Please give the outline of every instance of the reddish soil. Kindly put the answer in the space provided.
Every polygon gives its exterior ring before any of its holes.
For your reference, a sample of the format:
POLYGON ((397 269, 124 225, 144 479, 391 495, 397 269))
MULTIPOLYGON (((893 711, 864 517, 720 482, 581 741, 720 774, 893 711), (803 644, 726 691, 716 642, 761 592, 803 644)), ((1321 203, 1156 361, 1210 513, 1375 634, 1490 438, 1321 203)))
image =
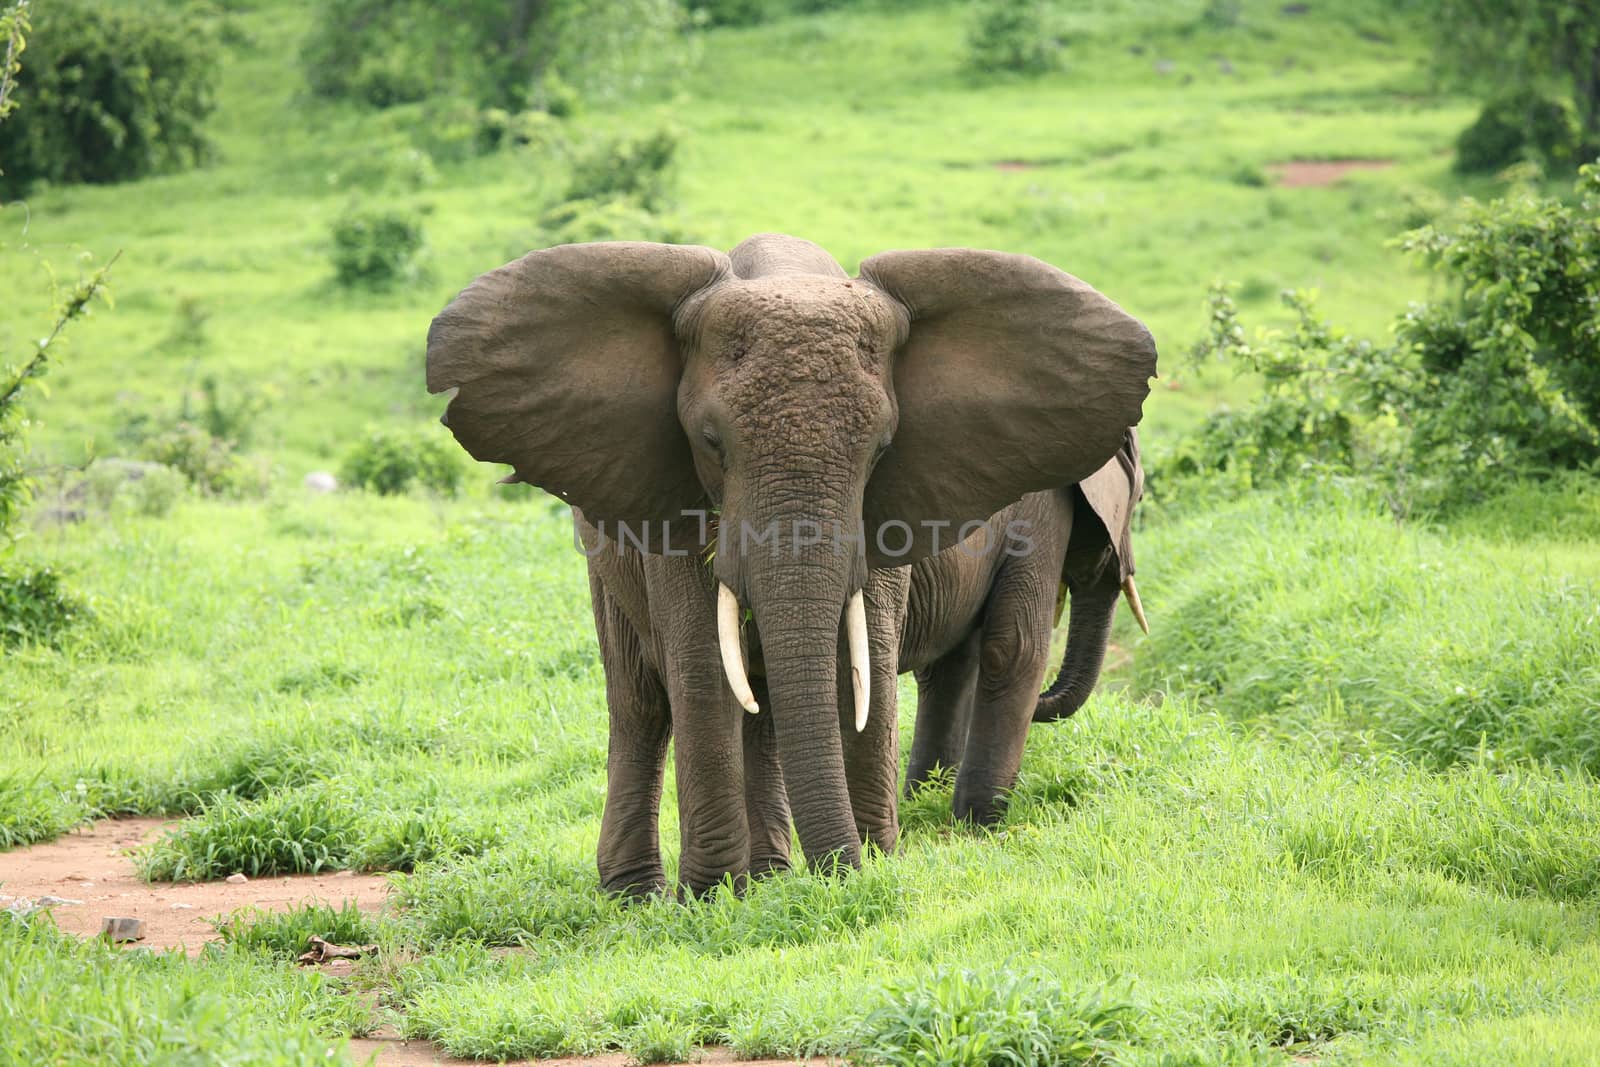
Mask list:
POLYGON ((1037 168, 1038 164, 1022 160, 1000 160, 993 164, 994 169, 1003 172, 1015 172, 1032 170, 1037 168))
POLYGON ((1309 187, 1330 185, 1350 172, 1360 170, 1383 170, 1393 166, 1393 161, 1384 159, 1346 159, 1323 161, 1290 161, 1271 164, 1267 167, 1275 176, 1279 185, 1286 187, 1309 187))
POLYGON ((133 917, 144 920, 144 938, 136 944, 158 950, 181 946, 193 956, 205 942, 218 939, 209 919, 249 905, 264 910, 285 910, 316 899, 336 905, 352 899, 363 909, 378 909, 386 898, 388 886, 384 877, 341 872, 314 876, 265 877, 242 883, 150 884, 137 877, 128 851, 156 837, 170 822, 148 818, 103 821, 49 843, 0 854, 0 907, 19 897, 35 900, 49 895, 77 902, 54 905, 50 910, 59 928, 84 937, 98 934, 105 916, 133 917))

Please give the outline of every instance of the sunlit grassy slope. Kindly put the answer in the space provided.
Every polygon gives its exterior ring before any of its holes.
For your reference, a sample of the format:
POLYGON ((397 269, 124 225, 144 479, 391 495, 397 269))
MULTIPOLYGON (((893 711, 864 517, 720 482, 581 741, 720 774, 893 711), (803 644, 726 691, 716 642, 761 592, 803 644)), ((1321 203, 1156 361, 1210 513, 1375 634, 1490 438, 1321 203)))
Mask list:
MULTIPOLYGON (((924 1033, 945 1035, 925 1064, 987 1062, 1043 1035, 1133 1064, 1339 1063, 1588 1064, 1600 1034, 1600 824, 1599 506, 1592 479, 1526 489, 1440 527, 1395 524, 1378 501, 1326 488, 1277 492, 1152 523, 1141 534, 1140 579, 1154 634, 1118 622, 1119 684, 1070 722, 1035 731, 1007 823, 992 836, 950 825, 947 786, 906 805, 902 849, 843 881, 796 875, 703 902, 626 908, 599 895, 592 861, 604 781, 604 687, 568 517, 550 501, 471 492, 459 500, 304 495, 297 476, 333 464, 366 423, 426 425, 439 408, 421 389, 421 341, 430 315, 471 276, 540 243, 536 217, 565 184, 561 161, 518 152, 441 165, 439 182, 414 193, 353 189, 351 162, 395 143, 388 118, 303 100, 291 61, 303 8, 235 5, 212 167, 126 186, 44 190, 28 202, 26 238, 64 271, 77 248, 122 253, 115 310, 76 327, 36 439, 46 459, 114 451, 118 426, 140 414, 169 419, 182 386, 208 373, 271 395, 254 446, 282 467, 265 501, 187 501, 159 521, 118 513, 32 531, 21 559, 59 566, 91 610, 58 648, 9 648, 0 660, 0 847, 53 836, 97 812, 193 815, 143 862, 153 874, 361 866, 397 868, 397 909, 359 932, 383 947, 348 980, 291 968, 296 936, 327 932, 325 912, 230 928, 234 943, 197 961, 124 957, 0 915, 0 1062, 318 1062, 329 1041, 386 1023, 479 1058, 621 1047, 645 1058, 685 1058, 699 1042, 726 1042, 742 1054, 915 1048, 924 1033), (346 295, 331 284, 326 224, 356 198, 426 210, 430 278, 386 295, 346 295), (210 314, 202 346, 170 342, 184 303, 210 314)), ((1470 108, 1430 94, 1412 32, 1375 5, 1245 3, 1240 27, 1209 29, 1201 4, 1101 0, 1074 13, 1066 70, 1034 81, 975 81, 961 69, 961 6, 837 12, 711 35, 684 98, 589 110, 573 131, 681 129, 680 213, 697 239, 724 247, 756 230, 788 230, 823 242, 848 266, 880 248, 965 243, 1032 252, 1087 278, 1153 324, 1167 360, 1146 420, 1153 437, 1174 433, 1215 399, 1177 372, 1212 278, 1234 278, 1259 318, 1279 286, 1319 286, 1333 318, 1373 332, 1429 285, 1382 244, 1423 202, 1460 191, 1444 153, 1470 108), (1395 166, 1321 189, 1273 186, 1269 163, 1335 157, 1393 158, 1395 166)), ((29 262, 5 260, 0 340, 35 332, 45 309, 29 262)), ((671 777, 661 827, 671 868, 678 847, 671 777)))

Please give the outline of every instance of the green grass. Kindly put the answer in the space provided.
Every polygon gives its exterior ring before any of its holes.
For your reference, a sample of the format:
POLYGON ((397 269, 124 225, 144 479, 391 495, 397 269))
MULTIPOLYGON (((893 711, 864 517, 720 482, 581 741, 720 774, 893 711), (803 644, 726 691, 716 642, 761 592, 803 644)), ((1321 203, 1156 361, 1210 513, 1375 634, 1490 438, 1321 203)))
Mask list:
MULTIPOLYGON (((123 187, 43 189, 28 202, 27 239, 57 268, 120 248, 116 309, 79 325, 38 410, 41 463, 126 450, 140 424, 171 422, 183 391, 216 374, 226 396, 260 396, 251 448, 275 473, 262 500, 185 500, 161 519, 119 511, 32 530, 17 557, 57 568, 88 610, 57 646, 17 645, 0 656, 0 849, 49 838, 102 813, 190 816, 140 857, 147 876, 184 878, 346 868, 394 870, 395 906, 378 917, 325 907, 225 919, 222 945, 196 960, 109 951, 0 914, 0 1009, 34 1025, 0 1030, 0 1061, 322 1063, 330 1042, 387 1023, 475 1058, 626 1050, 639 1057, 684 1060, 709 1041, 749 1057, 821 1052, 918 1067, 988 1063, 1281 1064, 1302 1053, 1328 1063, 1588 1063, 1600 1031, 1600 731, 1599 498, 1592 475, 1525 487, 1448 522, 1398 525, 1362 494, 1308 486, 1165 517, 1154 500, 1140 535, 1141 590, 1155 631, 1144 639, 1120 616, 1115 639, 1132 661, 1076 720, 1035 731, 1005 824, 984 834, 951 823, 947 779, 902 807, 903 846, 843 881, 801 873, 698 901, 627 905, 599 894, 593 860, 604 787, 606 715, 583 569, 565 509, 540 495, 489 489, 482 470, 461 498, 302 493, 304 471, 334 468, 371 426, 440 434, 420 377, 429 317, 473 275, 543 242, 536 218, 568 183, 558 152, 434 159, 438 180, 418 187, 380 171, 428 137, 412 111, 380 115, 306 101, 288 64, 306 12, 282 0, 233 5, 214 166, 123 187), (423 278, 383 294, 348 294, 333 284, 327 225, 352 202, 423 213, 423 278), (334 981, 287 963, 312 934, 381 948, 334 981)), ((672 123, 683 133, 676 213, 697 239, 725 247, 756 230, 783 229, 819 240, 849 266, 880 248, 968 243, 1036 253, 1090 280, 1154 326, 1165 357, 1145 426, 1158 443, 1227 397, 1178 373, 1213 277, 1241 281, 1241 303, 1271 322, 1278 287, 1318 285, 1331 319, 1375 332, 1430 284, 1383 246, 1388 235, 1480 185, 1451 177, 1447 149, 1472 106, 1432 92, 1412 30, 1367 0, 1286 16, 1278 3, 1245 2, 1239 27, 1212 28, 1199 1, 1099 0, 1072 10, 1065 69, 1037 80, 977 79, 963 68, 964 9, 943 3, 841 10, 705 35, 702 61, 681 98, 590 108, 568 130, 575 142, 672 123), (1322 188, 1283 189, 1266 178, 1274 161, 1390 157, 1396 165, 1322 188)), ((0 343, 11 352, 44 318, 35 262, 0 259, 0 343)), ((670 767, 661 828, 671 877, 679 829, 670 767)), ((902 687, 903 749, 914 703, 902 687)))

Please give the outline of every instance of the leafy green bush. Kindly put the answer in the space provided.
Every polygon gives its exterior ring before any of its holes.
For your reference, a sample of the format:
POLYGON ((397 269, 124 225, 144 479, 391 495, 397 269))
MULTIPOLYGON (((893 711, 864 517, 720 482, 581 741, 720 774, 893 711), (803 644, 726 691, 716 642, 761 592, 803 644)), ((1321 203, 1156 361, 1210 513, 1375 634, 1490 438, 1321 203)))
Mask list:
POLYGON ((1567 170, 1577 161, 1582 150, 1583 134, 1577 111, 1570 101, 1550 97, 1535 91, 1525 89, 1497 97, 1485 104, 1477 119, 1458 136, 1455 168, 1462 173, 1495 172, 1527 158, 1551 170, 1567 170))
POLYGON ((671 243, 689 242, 688 232, 676 218, 652 211, 631 198, 614 199, 577 199, 555 205, 541 215, 539 222, 545 244, 560 244, 615 240, 641 240, 671 243))
POLYGON ((415 273, 415 258, 423 245, 421 221, 411 214, 385 210, 350 210, 336 219, 331 230, 333 246, 332 257, 337 282, 346 287, 385 288, 415 273))
POLYGON ((566 200, 600 200, 623 197, 635 199, 647 210, 656 210, 666 201, 672 176, 672 165, 679 138, 675 131, 664 127, 648 135, 607 140, 593 145, 574 160, 566 200))
POLYGON ((1054 8, 1045 0, 984 0, 976 9, 967 39, 969 66, 983 73, 1013 72, 1027 74, 1040 74, 1058 66, 1062 43, 1054 25, 1054 8))
POLYGON ((331 785, 319 783, 280 793, 271 793, 258 800, 243 800, 228 794, 217 794, 198 815, 141 850, 134 859, 142 877, 152 881, 202 881, 240 873, 250 876, 316 872, 347 867, 360 836, 359 815, 350 796, 331 785))
POLYGON ((90 498, 103 511, 109 513, 125 507, 141 515, 157 518, 168 514, 189 487, 189 481, 183 473, 161 464, 132 462, 114 459, 98 459, 90 466, 85 476, 85 485, 90 498))
POLYGON ((264 494, 270 483, 270 475, 265 466, 239 454, 230 442, 214 436, 202 427, 188 422, 179 422, 170 429, 145 441, 140 449, 143 457, 179 472, 201 493, 227 497, 252 497, 264 494))
POLYGON ((859 1060, 901 1067, 1054 1067, 1107 1062, 1130 1033, 1135 1009, 1101 988, 1070 996, 1048 979, 1002 971, 992 975, 942 969, 929 976, 890 983, 884 990, 877 1005, 861 1024, 859 1060))
POLYGON ((372 943, 376 936, 375 923, 351 900, 347 900, 337 909, 327 903, 315 902, 284 912, 270 912, 252 908, 238 909, 215 927, 224 943, 267 953, 280 958, 291 958, 305 952, 313 935, 337 945, 356 945, 372 943))
POLYGON ((400 494, 416 483, 431 491, 452 495, 458 490, 462 472, 454 450, 446 441, 434 436, 425 436, 395 430, 374 428, 351 449, 344 461, 340 475, 342 483, 386 495, 400 494))
POLYGON ((1520 189, 1486 205, 1468 202, 1459 222, 1423 227, 1406 235, 1401 246, 1443 272, 1451 283, 1448 297, 1410 308, 1397 319, 1394 341, 1386 346, 1353 338, 1318 318, 1308 294, 1286 295, 1300 322, 1289 333, 1269 332, 1247 339, 1226 288, 1213 289, 1208 334, 1194 352, 1199 362, 1216 361, 1264 382, 1259 398, 1241 409, 1220 412, 1153 465, 1155 497, 1173 502, 1201 489, 1183 484, 1192 477, 1235 491, 1291 479, 1309 472, 1355 475, 1378 483, 1399 514, 1420 506, 1453 506, 1493 492, 1511 480, 1600 464, 1600 165, 1581 167, 1575 205, 1520 189))
POLYGON ((35 181, 104 183, 128 180, 201 161, 210 148, 201 126, 213 108, 218 48, 203 22, 181 9, 162 5, 111 4, 90 0, 62 0, 38 6, 35 29, 17 79, 15 98, 20 110, 0 127, 0 159, 5 160, 0 195, 18 195, 35 181))
POLYGON ((63 589, 59 573, 46 567, 18 571, 0 570, 0 647, 27 644, 53 644, 85 609, 63 589))

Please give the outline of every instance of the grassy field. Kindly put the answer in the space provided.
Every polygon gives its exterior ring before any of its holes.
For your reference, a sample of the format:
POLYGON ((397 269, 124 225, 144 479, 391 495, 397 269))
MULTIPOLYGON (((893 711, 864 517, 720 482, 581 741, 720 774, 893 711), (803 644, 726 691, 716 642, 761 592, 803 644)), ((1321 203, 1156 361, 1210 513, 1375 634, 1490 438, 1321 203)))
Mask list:
MULTIPOLYGON (((1116 683, 1073 721, 1035 731, 1005 825, 990 835, 951 824, 947 784, 905 805, 902 850, 839 882, 798 874, 697 902, 626 907, 599 895, 593 861, 604 784, 605 704, 583 570, 565 510, 547 498, 492 492, 482 469, 458 499, 305 493, 301 475, 335 465, 368 425, 429 427, 440 406, 421 387, 422 339, 430 316, 471 276, 543 242, 536 218, 565 186, 564 159, 529 150, 438 163, 431 185, 350 176, 402 136, 392 117, 305 101, 291 59, 305 10, 267 1, 227 15, 230 54, 214 127, 221 158, 208 169, 116 187, 47 189, 28 201, 25 239, 61 272, 120 248, 115 308, 75 327, 33 440, 44 464, 118 453, 136 425, 173 419, 183 392, 213 374, 229 396, 261 396, 250 449, 274 469, 263 499, 185 499, 162 519, 113 510, 73 525, 39 524, 17 550, 23 562, 57 565, 89 610, 59 646, 8 647, 0 660, 0 848, 48 839, 99 813, 192 815, 140 860, 151 878, 342 868, 395 870, 396 906, 382 916, 242 916, 200 960, 112 951, 0 913, 0 1014, 0 1062, 324 1062, 329 1045, 387 1024, 481 1059, 623 1049, 645 1060, 685 1060, 707 1042, 753 1056, 819 1051, 899 1064, 983 1063, 1032 1050, 1058 1062, 1590 1064, 1600 1032, 1600 491, 1590 477, 1530 488, 1443 523, 1397 523, 1361 492, 1309 486, 1167 515, 1154 501, 1138 554, 1151 637, 1119 619, 1116 683), (391 293, 351 295, 333 284, 326 227, 353 200, 425 211, 427 275, 391 293), (291 966, 304 936, 334 929, 383 949, 344 980, 291 966)), ((848 267, 880 248, 966 243, 1034 253, 1086 278, 1152 324, 1166 361, 1146 419, 1156 448, 1238 388, 1190 381, 1178 357, 1199 334, 1206 285, 1232 278, 1251 318, 1274 322, 1279 287, 1317 286, 1329 317, 1375 334, 1430 284, 1384 242, 1469 187, 1450 173, 1448 149, 1472 105, 1432 93, 1413 32, 1374 3, 1286 16, 1277 3, 1246 3, 1239 27, 1209 29, 1201 5, 1102 0, 1073 15, 1065 70, 1034 81, 976 81, 962 69, 962 7, 833 12, 709 34, 683 97, 588 109, 570 136, 672 124, 682 132, 677 213, 690 238, 725 247, 756 230, 788 230, 824 243, 848 267), (1323 188, 1276 185, 1272 163, 1349 157, 1395 161, 1323 188)), ((0 341, 11 351, 46 319, 35 259, 0 259, 0 341)), ((662 829, 671 877, 677 833, 670 768, 662 829)), ((16 206, 0 215, 13 242, 25 223, 16 206)))

